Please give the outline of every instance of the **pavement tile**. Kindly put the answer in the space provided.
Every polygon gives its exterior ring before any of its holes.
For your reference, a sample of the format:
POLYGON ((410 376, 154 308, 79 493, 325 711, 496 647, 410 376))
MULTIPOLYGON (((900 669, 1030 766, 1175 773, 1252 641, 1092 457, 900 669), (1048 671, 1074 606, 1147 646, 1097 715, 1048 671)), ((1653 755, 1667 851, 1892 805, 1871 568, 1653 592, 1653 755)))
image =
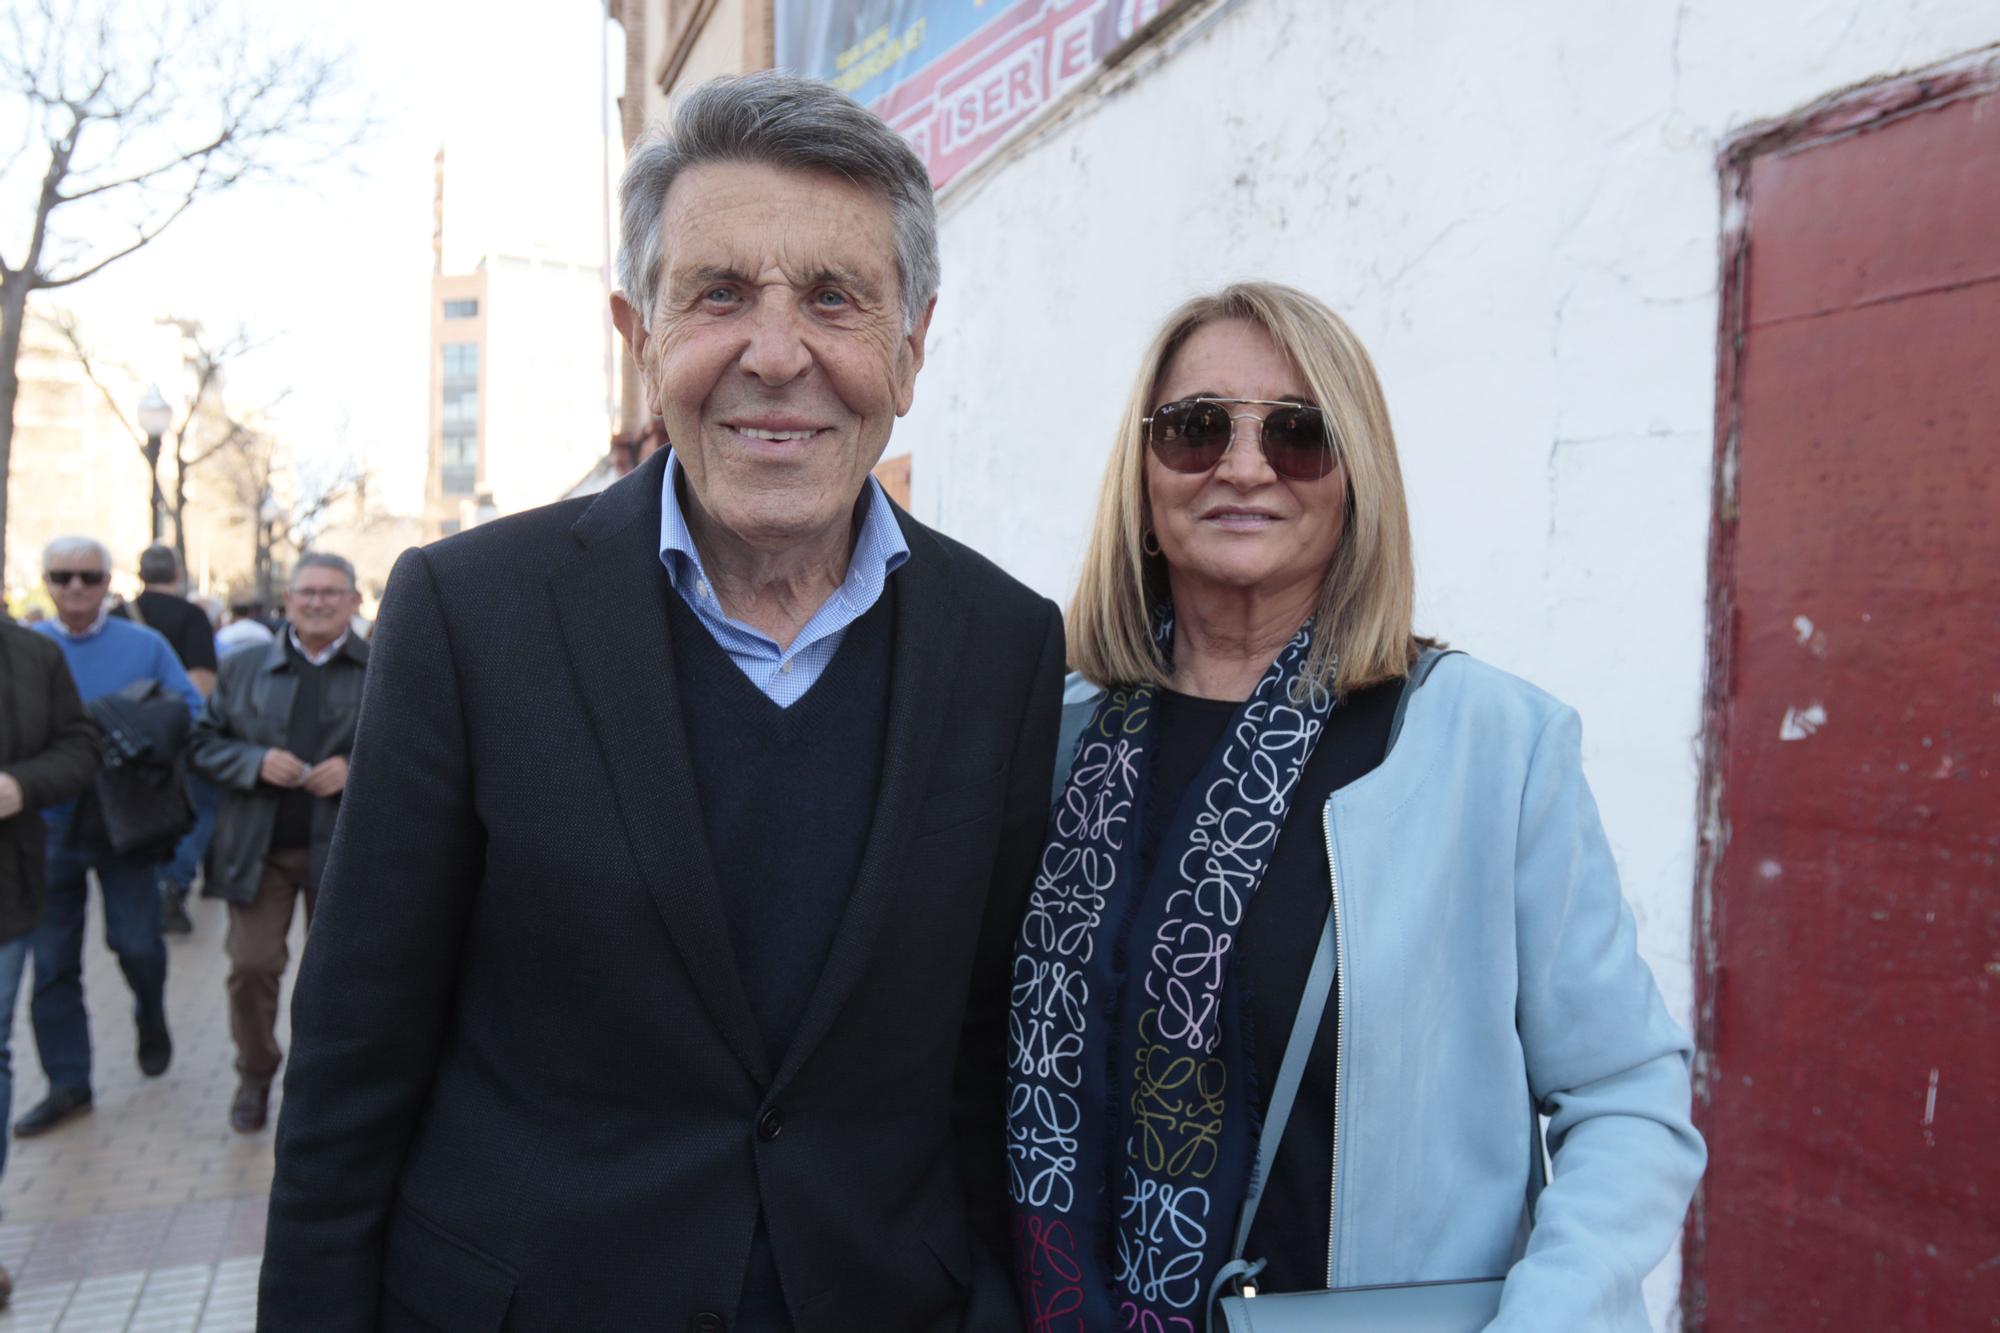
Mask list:
MULTIPOLYGON (((48 1135, 10 1142, 5 1177, 0 1182, 0 1264, 15 1277, 14 1299, 0 1315, 0 1333, 248 1333, 253 1327, 272 1162, 272 1131, 244 1137, 230 1130, 225 1117, 237 1081, 224 1001, 223 905, 202 899, 189 905, 197 927, 192 937, 169 937, 168 1013, 176 1047, 173 1066, 159 1079, 146 1079, 135 1068, 129 992, 102 940, 101 910, 92 908, 84 985, 95 1053, 94 1109, 48 1135)), ((17 1092, 11 1115, 22 1113, 46 1092, 24 998, 13 1015, 12 1048, 17 1092)), ((295 966, 303 942, 303 919, 295 922, 291 946, 295 966)), ((288 1042, 288 1023, 281 1017, 279 1043, 288 1042)), ((280 1013, 289 1012, 290 975, 280 1013)))

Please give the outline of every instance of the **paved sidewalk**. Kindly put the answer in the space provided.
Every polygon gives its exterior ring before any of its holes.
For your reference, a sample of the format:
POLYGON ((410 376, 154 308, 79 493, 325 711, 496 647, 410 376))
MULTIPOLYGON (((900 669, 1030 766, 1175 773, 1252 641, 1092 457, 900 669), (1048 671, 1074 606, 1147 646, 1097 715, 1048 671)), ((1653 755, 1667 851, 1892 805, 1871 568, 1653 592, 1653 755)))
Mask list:
MULTIPOLYGON (((226 1125, 235 1077, 225 1004, 224 907, 213 901, 190 902, 195 934, 169 938, 168 1014, 176 1049, 172 1068, 159 1079, 145 1079, 136 1067, 130 994, 102 939, 102 921, 94 888, 84 974, 95 1055, 94 1109, 44 1136, 10 1142, 4 1181, 0 1181, 0 1261, 15 1278, 15 1298, 0 1318, 0 1333, 216 1333, 252 1329, 274 1130, 240 1136, 226 1125)), ((13 1027, 14 1118, 39 1101, 46 1088, 28 1018, 30 977, 24 976, 13 1027)), ((303 920, 294 922, 292 973, 303 937, 303 920)), ((280 1013, 289 1011, 290 972, 280 1013)))

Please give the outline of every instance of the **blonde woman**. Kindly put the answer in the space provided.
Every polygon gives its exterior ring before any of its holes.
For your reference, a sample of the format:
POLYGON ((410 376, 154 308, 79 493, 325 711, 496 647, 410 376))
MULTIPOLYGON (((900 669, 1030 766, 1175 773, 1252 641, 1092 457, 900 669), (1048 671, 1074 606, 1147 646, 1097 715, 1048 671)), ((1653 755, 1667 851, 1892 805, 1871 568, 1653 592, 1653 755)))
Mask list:
POLYGON ((1198 1330, 1214 1289, 1235 1290, 1249 1273, 1267 1293, 1503 1277, 1493 1329, 1645 1329, 1640 1281, 1672 1244, 1706 1157, 1689 1119, 1689 1040, 1667 1015, 1645 964, 1580 762, 1577 715, 1533 686, 1415 636, 1409 525, 1388 413, 1368 355, 1337 315, 1303 292, 1263 283, 1236 285, 1175 310, 1147 352, 1105 478, 1081 583, 1069 611, 1071 744, 1016 959, 1010 1059, 1010 1165, 1022 1299, 1033 1330, 1198 1330), (1545 1187, 1538 1114, 1546 1117, 1554 1174, 1545 1187), (1324 1003, 1302 1005, 1317 963, 1324 1003), (1258 1169, 1268 1110, 1275 1132, 1258 1169))

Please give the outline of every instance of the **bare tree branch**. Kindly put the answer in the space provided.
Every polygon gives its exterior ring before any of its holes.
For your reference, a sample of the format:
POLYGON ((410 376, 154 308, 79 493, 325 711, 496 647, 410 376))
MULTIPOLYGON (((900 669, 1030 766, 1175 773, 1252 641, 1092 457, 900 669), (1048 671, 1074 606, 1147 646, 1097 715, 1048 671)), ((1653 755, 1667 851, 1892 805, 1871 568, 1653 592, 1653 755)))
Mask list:
POLYGON ((30 295, 80 283, 157 240, 204 200, 247 183, 294 181, 302 170, 340 160, 373 132, 372 119, 346 97, 344 53, 320 51, 310 39, 265 45, 249 23, 273 12, 270 7, 222 5, 215 0, 152 0, 137 6, 114 0, 15 0, 0 27, 0 106, 12 102, 22 113, 22 143, 0 166, 0 182, 13 181, 1 198, 19 198, 29 206, 0 220, 9 233, 0 240, 0 543, 4 543, 6 484, 19 386, 18 361, 30 295))
MULTIPOLYGON (((96 359, 83 337, 79 322, 71 311, 57 310, 41 318, 45 323, 62 337, 86 379, 97 389, 105 405, 123 428, 142 448, 147 437, 125 413, 120 400, 98 372, 96 359)), ((130 375, 130 367, 121 367, 130 375)))

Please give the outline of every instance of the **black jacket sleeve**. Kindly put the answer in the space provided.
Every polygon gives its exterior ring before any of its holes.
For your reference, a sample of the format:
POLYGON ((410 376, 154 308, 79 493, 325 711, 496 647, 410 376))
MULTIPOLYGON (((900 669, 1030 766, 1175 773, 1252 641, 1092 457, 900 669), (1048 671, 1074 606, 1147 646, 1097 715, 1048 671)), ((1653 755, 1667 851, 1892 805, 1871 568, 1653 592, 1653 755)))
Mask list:
POLYGON ((376 1328, 384 1237, 399 1175, 426 1103, 444 1038, 465 929, 484 868, 485 835, 473 808, 466 722, 443 604, 426 554, 412 549, 399 558, 388 585, 371 651, 350 772, 293 1004, 293 1046, 286 1078, 260 1290, 259 1327, 295 1331, 376 1328))
POLYGON ((243 738, 243 733, 255 720, 251 697, 254 692, 254 672, 233 667, 229 672, 222 672, 194 726, 189 749, 189 762, 197 772, 220 786, 239 791, 255 790, 267 748, 243 738))
POLYGON ((59 651, 47 653, 44 675, 49 744, 45 749, 5 768, 23 787, 24 814, 73 800, 90 786, 100 760, 99 732, 82 704, 67 664, 59 651))
POLYGON ((1020 923, 1045 835, 1064 674, 1065 648, 1061 618, 1053 604, 1044 603, 1043 642, 1008 770, 1008 792, 1003 829, 992 874, 954 1080, 954 1127, 960 1174, 974 1239, 974 1278, 965 1321, 966 1329, 1016 1329, 1021 1325, 1012 1272, 1005 1136, 1007 1031, 1013 957, 1020 923))

